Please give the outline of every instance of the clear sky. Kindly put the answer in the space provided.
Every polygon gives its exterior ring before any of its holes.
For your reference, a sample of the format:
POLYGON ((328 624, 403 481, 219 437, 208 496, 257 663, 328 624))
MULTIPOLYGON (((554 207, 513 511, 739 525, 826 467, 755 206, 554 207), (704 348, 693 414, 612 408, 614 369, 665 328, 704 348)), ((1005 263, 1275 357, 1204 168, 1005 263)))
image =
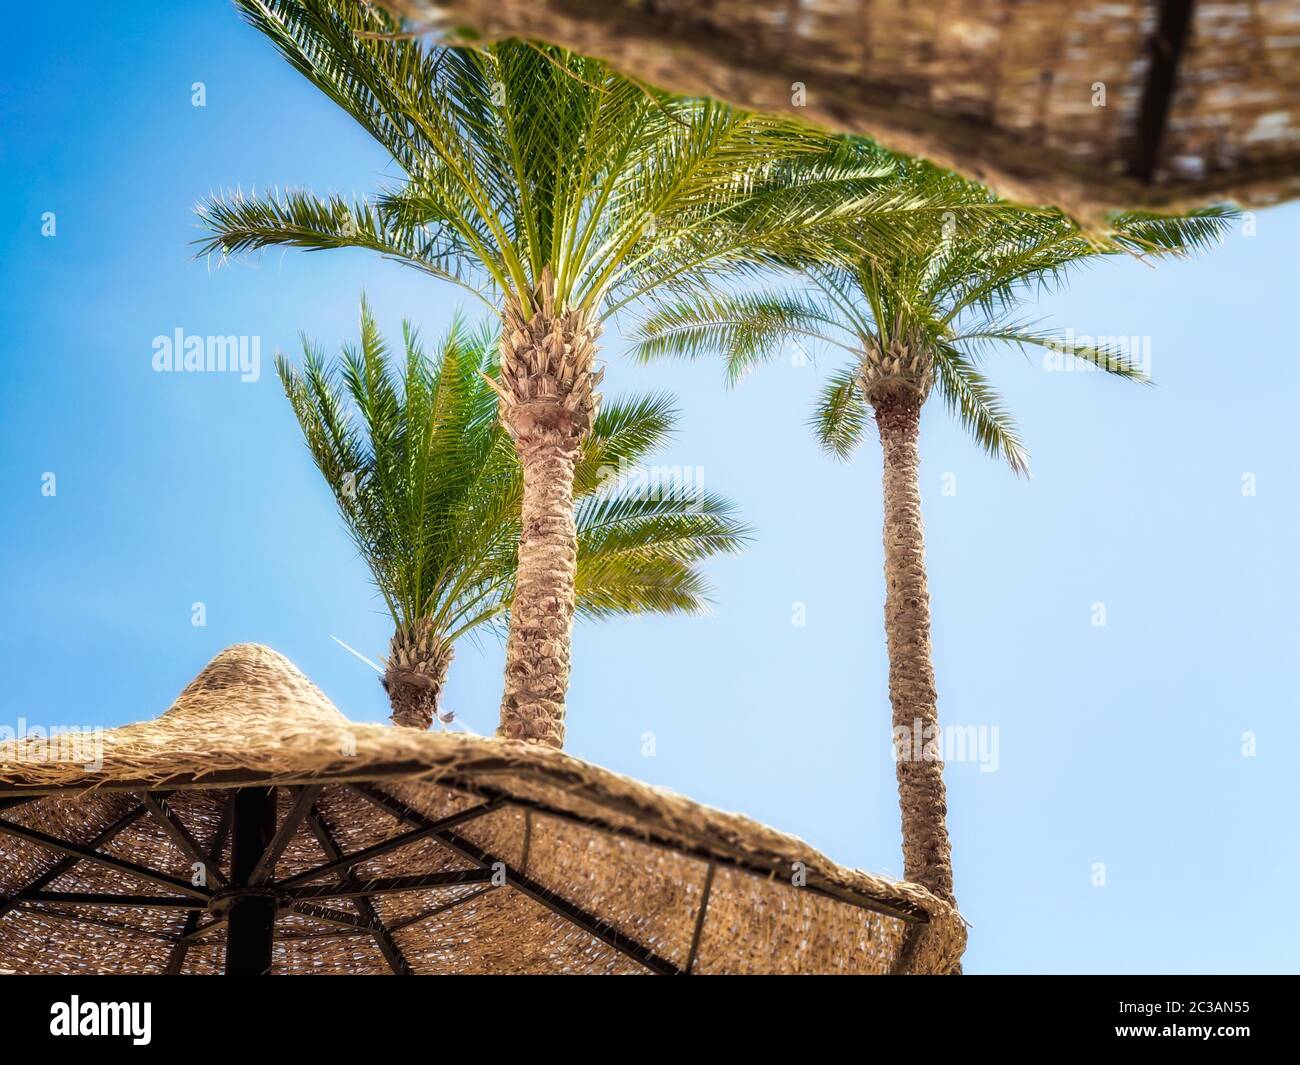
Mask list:
MULTIPOLYGON (((1300 205, 1266 211, 1207 258, 1188 264, 1103 263, 1034 310, 1062 330, 1147 338, 1155 389, 1045 367, 1009 351, 992 366, 1032 450, 1034 478, 1024 482, 983 456, 934 403, 923 421, 922 467, 941 720, 979 730, 988 747, 947 770, 958 901, 972 925, 966 971, 1294 971, 1300 968, 1297 725, 1297 403, 1300 381, 1294 328, 1300 205)), ((298 352, 299 329, 332 348, 353 335, 363 289, 390 332, 407 316, 433 336, 467 299, 459 292, 361 252, 275 253, 217 270, 192 258, 194 200, 215 190, 277 184, 363 194, 393 174, 382 153, 223 2, 146 5, 61 4, 58 23, 76 32, 5 35, 0 73, 0 321, 1 723, 113 725, 156 715, 218 650, 234 642, 264 642, 289 656, 353 719, 384 720, 387 704, 374 674, 330 639, 332 634, 377 659, 389 629, 273 377, 271 351, 298 352), (153 372, 153 339, 175 332, 260 337, 262 378, 153 372)), ((568 733, 571 753, 800 835, 845 864, 901 876, 882 624, 879 449, 873 438, 850 464, 823 458, 805 426, 813 396, 835 357, 773 363, 728 394, 716 363, 635 367, 610 330, 606 393, 671 390, 682 408, 680 435, 657 461, 702 469, 706 488, 734 498, 757 533, 747 554, 710 565, 717 607, 710 617, 578 625, 568 733)), ((446 701, 479 733, 494 728, 504 654, 492 639, 458 649, 446 701)))

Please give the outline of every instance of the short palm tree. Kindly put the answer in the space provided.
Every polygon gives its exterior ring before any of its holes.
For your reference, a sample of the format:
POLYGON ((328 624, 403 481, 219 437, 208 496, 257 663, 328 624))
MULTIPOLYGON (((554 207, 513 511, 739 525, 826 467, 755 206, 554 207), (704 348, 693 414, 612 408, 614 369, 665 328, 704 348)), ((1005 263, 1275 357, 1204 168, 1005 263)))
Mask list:
MULTIPOLYGON (((515 451, 496 419, 496 331, 454 325, 430 358, 408 324, 400 357, 390 357, 371 313, 363 302, 359 345, 346 347, 333 365, 308 343, 304 366, 299 371, 281 356, 276 367, 314 460, 334 494, 343 518, 393 619, 394 629, 383 679, 396 724, 428 729, 439 709, 439 699, 457 640, 506 620, 517 592, 517 545, 525 486, 515 451)), ((615 473, 633 467, 669 436, 675 412, 663 396, 610 404, 596 416, 575 460, 577 551, 575 586, 577 612, 595 617, 652 612, 697 612, 706 606, 706 586, 696 564, 718 553, 738 550, 746 535, 729 504, 715 496, 678 487, 631 491, 615 473)))
POLYGON ((674 98, 617 75, 602 63, 547 46, 513 40, 473 49, 436 47, 397 33, 400 26, 377 6, 332 0, 236 0, 248 21, 272 40, 288 61, 364 127, 402 169, 405 180, 373 200, 356 201, 295 191, 261 197, 234 193, 199 205, 210 234, 203 251, 230 254, 271 246, 367 248, 481 295, 502 316, 499 412, 524 465, 524 493, 518 579, 510 625, 500 734, 562 745, 577 553, 572 501, 575 465, 598 408, 597 338, 608 317, 654 292, 690 286, 713 271, 739 267, 790 247, 816 245, 850 217, 861 240, 897 241, 911 216, 946 206, 881 186, 891 167, 878 150, 853 147, 789 119, 744 113, 711 101, 674 98))
MULTIPOLYGON (((1015 313, 1027 294, 1061 279, 1070 268, 1096 257, 1127 252, 1153 257, 1187 252, 1219 239, 1231 212, 1214 208, 1179 218, 1134 213, 1116 217, 1107 233, 1085 234, 1059 212, 1006 210, 986 215, 983 225, 956 227, 939 218, 928 239, 913 246, 884 246, 867 256, 854 244, 831 260, 810 258, 803 263, 806 289, 695 294, 652 313, 641 322, 635 351, 642 358, 722 354, 732 382, 793 339, 842 352, 847 361, 830 377, 816 409, 812 427, 827 452, 845 459, 856 449, 873 419, 883 448, 885 622, 906 877, 951 900, 953 882, 930 635, 930 614, 920 500, 918 442, 921 408, 934 389, 982 447, 1020 473, 1027 472, 1027 455, 1011 420, 980 367, 988 345, 1047 347, 1122 378, 1144 380, 1143 369, 1122 349, 1069 344, 1033 327, 1015 313)), ((988 191, 921 163, 898 161, 900 189, 947 183, 949 199, 992 200, 988 191)))

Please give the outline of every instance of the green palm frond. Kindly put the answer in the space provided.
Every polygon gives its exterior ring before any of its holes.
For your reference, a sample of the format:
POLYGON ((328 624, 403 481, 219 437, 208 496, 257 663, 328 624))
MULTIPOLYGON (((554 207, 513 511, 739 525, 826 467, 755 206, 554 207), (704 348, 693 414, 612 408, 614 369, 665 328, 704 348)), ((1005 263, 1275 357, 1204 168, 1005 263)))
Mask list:
POLYGON ((732 505, 714 495, 677 486, 647 493, 625 494, 615 489, 612 494, 587 497, 578 508, 579 549, 576 582, 578 612, 593 617, 648 611, 700 613, 708 608, 707 586, 694 565, 716 554, 738 552, 747 540, 750 531, 737 521, 732 505))
POLYGON ((690 291, 636 322, 633 351, 639 358, 720 356, 732 379, 794 339, 848 350, 852 360, 822 388, 810 425, 824 450, 846 458, 859 443, 872 411, 859 383, 861 366, 871 351, 898 343, 926 348, 936 385, 954 415, 989 453, 1005 459, 1017 473, 1027 472, 1027 454, 1002 403, 977 364, 991 346, 1043 347, 1131 380, 1148 380, 1136 356, 1118 344, 1073 342, 1015 320, 1014 312, 1037 293, 1059 286, 1074 268, 1105 257, 1128 254, 1152 257, 1185 256, 1218 242, 1238 215, 1232 208, 1209 208, 1178 217, 1130 211, 1112 218, 1105 232, 1086 232, 1057 208, 1028 209, 998 200, 984 188, 920 161, 892 157, 892 176, 872 189, 875 214, 869 223, 840 230, 827 225, 796 253, 759 256, 766 266, 799 271, 812 290, 690 291), (887 204, 903 205, 891 222, 907 239, 881 240, 870 224, 889 217, 887 204))
MULTIPOLYGON (((515 451, 496 419, 495 393, 485 377, 495 376, 496 335, 457 320, 432 354, 426 353, 416 330, 404 325, 401 351, 389 350, 369 306, 362 300, 359 339, 331 363, 307 341, 301 369, 279 356, 277 370, 310 452, 335 497, 342 518, 397 626, 430 619, 437 634, 451 641, 506 618, 514 585, 523 478, 515 451)), ((676 414, 670 397, 659 395, 608 403, 584 443, 577 474, 578 611, 597 618, 619 613, 696 611, 705 607, 707 587, 698 565, 714 555, 739 550, 747 534, 730 504, 713 495, 673 489, 639 489, 608 472, 626 473, 669 437, 676 414)))
POLYGON ((790 341, 812 341, 854 350, 833 312, 805 293, 733 293, 702 292, 688 295, 673 304, 662 304, 641 318, 637 325, 632 353, 642 363, 666 356, 689 358, 721 353, 730 383, 735 383, 757 364, 777 356, 790 341))
POLYGON ((845 242, 900 249, 912 243, 932 220, 953 214, 964 227, 1000 208, 985 193, 931 168, 905 185, 894 178, 909 165, 862 138, 831 136, 792 118, 745 112, 712 100, 674 97, 620 76, 602 62, 547 45, 512 40, 456 49, 394 34, 396 21, 377 6, 340 0, 237 0, 237 6, 297 70, 363 127, 405 173, 401 184, 357 203, 296 192, 273 197, 217 196, 199 206, 208 234, 199 249, 231 255, 276 245, 306 248, 365 247, 472 290, 514 296, 528 312, 538 280, 549 270, 560 305, 588 308, 607 317, 657 290, 703 286, 720 274, 836 256, 845 242))
POLYGON ((1007 343, 1023 349, 1030 348, 1043 349, 1081 361, 1119 377, 1143 383, 1152 383, 1145 370, 1124 346, 1117 344, 1080 344, 1066 337, 1044 333, 1016 324, 999 325, 995 322, 950 337, 950 342, 968 348, 991 342, 1007 343))
POLYGON ((580 563, 576 578, 576 613, 581 617, 596 619, 640 613, 685 614, 704 614, 709 610, 709 588, 706 581, 695 571, 669 558, 622 558, 585 566, 580 563))
POLYGON ((962 352, 949 345, 939 345, 934 352, 935 382, 949 410, 990 456, 1005 460, 1016 474, 1028 474, 1028 454, 1001 399, 983 375, 962 352))
POLYGON ((831 376, 820 395, 810 423, 820 444, 825 451, 841 459, 849 458, 861 441, 871 415, 870 407, 863 393, 855 367, 849 366, 841 369, 831 376))
POLYGON ((1241 218, 1241 211, 1230 205, 1214 205, 1196 209, 1180 215, 1141 211, 1122 212, 1112 217, 1103 239, 1126 251, 1138 254, 1186 256, 1193 253, 1207 251, 1223 242, 1228 232, 1241 218))
POLYGON ((347 248, 368 249, 439 279, 450 281, 484 299, 467 268, 468 259, 465 244, 451 231, 402 222, 394 212, 364 201, 351 202, 337 195, 322 199, 300 189, 260 196, 239 191, 209 199, 196 208, 211 235, 198 243, 198 254, 230 256, 274 246, 295 247, 312 251, 347 248))
POLYGON ((580 456, 575 468, 574 493, 576 499, 581 499, 599 490, 621 473, 664 444, 670 436, 678 413, 670 396, 658 393, 604 406, 597 416, 591 433, 584 439, 580 456))

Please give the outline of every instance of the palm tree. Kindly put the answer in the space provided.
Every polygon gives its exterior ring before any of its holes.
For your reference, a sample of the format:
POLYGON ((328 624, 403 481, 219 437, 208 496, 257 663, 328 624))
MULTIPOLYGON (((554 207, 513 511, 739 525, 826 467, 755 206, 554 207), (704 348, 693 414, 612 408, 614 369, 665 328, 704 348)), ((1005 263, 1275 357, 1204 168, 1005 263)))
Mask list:
MULTIPOLYGON (((913 246, 883 246, 866 255, 856 243, 832 260, 810 256, 803 266, 807 289, 692 294, 643 318, 635 350, 641 359, 722 353, 732 382, 793 338, 840 351, 847 360, 829 379, 814 413, 813 428, 824 449, 841 459, 853 454, 874 419, 883 451, 885 623, 906 878, 952 901, 953 882, 930 635, 930 614, 920 499, 918 442, 921 410, 933 389, 987 452, 1006 461, 1016 473, 1027 473, 1027 454, 1002 403, 980 367, 988 346, 1044 347, 1128 380, 1145 380, 1143 369, 1124 349, 1074 344, 1042 332, 1016 314, 1027 293, 1061 280, 1070 268, 1096 257, 1127 252, 1154 257, 1188 252, 1218 239, 1232 213, 1217 207, 1179 218, 1133 213, 1117 216, 1106 233, 1085 233, 1059 212, 1007 210, 986 214, 982 225, 957 227, 939 218, 927 240, 913 246)), ((900 191, 946 183, 950 200, 992 201, 988 191, 921 163, 899 161, 900 191)))
POLYGON ((201 250, 231 254, 272 246, 367 248, 472 291, 502 315, 498 411, 524 466, 524 492, 517 586, 510 621, 500 734, 561 745, 576 573, 573 483, 582 440, 592 427, 598 406, 597 338, 609 317, 655 291, 691 288, 713 272, 742 267, 798 243, 830 250, 830 232, 850 217, 863 240, 898 241, 911 216, 943 205, 881 188, 892 167, 880 151, 834 139, 792 120, 740 112, 714 101, 673 98, 618 75, 600 62, 547 46, 513 40, 473 49, 434 47, 400 34, 398 23, 375 6, 328 0, 237 0, 245 16, 294 66, 365 128, 404 172, 404 182, 369 201, 291 191, 260 197, 237 192, 201 203, 199 212, 211 234, 201 250))
MULTIPOLYGON (((453 324, 433 357, 425 355, 416 332, 404 324, 401 358, 391 358, 368 306, 362 301, 359 346, 348 345, 333 365, 308 342, 301 372, 280 356, 276 367, 313 458, 335 495, 342 517, 395 624, 383 678, 396 724, 424 728, 432 725, 457 640, 505 620, 517 591, 516 551, 524 486, 514 448, 496 420, 496 332, 453 324)), ((675 413, 665 396, 653 396, 609 405, 595 418, 574 465, 578 546, 575 584, 577 613, 596 618, 625 614, 699 612, 707 606, 707 589, 696 563, 716 554, 738 550, 747 535, 727 501, 682 487, 630 491, 616 474, 633 467, 670 435, 675 413)))

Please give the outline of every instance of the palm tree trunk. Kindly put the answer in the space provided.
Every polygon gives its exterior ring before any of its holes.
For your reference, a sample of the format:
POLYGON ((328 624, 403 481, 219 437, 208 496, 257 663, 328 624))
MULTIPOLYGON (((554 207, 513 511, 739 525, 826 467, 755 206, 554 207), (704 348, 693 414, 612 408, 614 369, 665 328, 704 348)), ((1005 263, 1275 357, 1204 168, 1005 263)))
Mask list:
POLYGON ((517 575, 506 648, 506 671, 499 732, 503 737, 563 746, 565 704, 570 668, 571 629, 574 609, 577 545, 573 506, 573 482, 578 442, 544 440, 519 446, 523 472, 523 495, 517 575))
POLYGON ((877 403, 875 410, 883 450, 884 558, 886 583, 885 622, 889 661, 889 679, 903 839, 905 877, 954 904, 951 850, 946 824, 946 802, 937 711, 937 696, 931 654, 929 601, 924 553, 924 533, 920 501, 918 436, 921 402, 910 396, 877 403))
POLYGON ((582 442, 594 419, 599 399, 594 389, 602 374, 592 370, 599 327, 584 310, 563 311, 555 306, 549 269, 533 295, 533 313, 527 314, 517 300, 508 298, 503 315, 500 381, 493 384, 499 395, 501 421, 514 440, 523 470, 523 494, 516 584, 511 606, 499 736, 562 747, 575 597, 577 538, 573 501, 574 473, 582 442))
POLYGON ((398 726, 428 730, 439 711, 439 701, 453 655, 453 648, 432 632, 429 620, 423 620, 411 627, 403 626, 398 628, 393 635, 382 683, 389 697, 393 723, 398 726))

